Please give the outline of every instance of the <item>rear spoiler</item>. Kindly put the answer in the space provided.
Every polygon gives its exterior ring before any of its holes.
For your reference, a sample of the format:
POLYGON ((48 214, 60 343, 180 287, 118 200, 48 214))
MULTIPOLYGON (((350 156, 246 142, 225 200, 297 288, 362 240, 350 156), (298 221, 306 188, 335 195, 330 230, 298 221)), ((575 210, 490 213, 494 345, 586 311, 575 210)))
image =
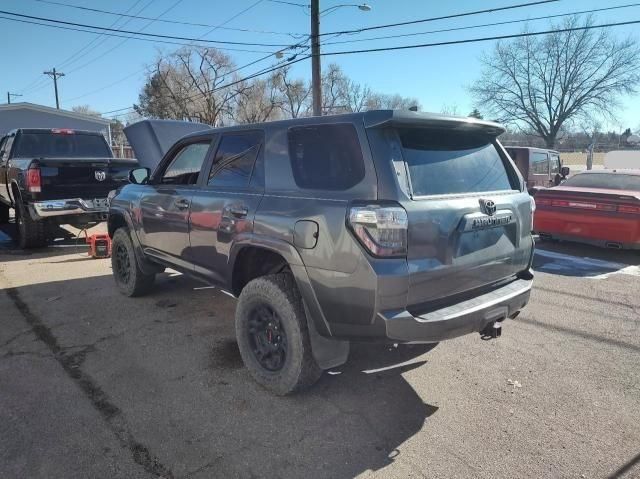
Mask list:
POLYGON ((211 126, 203 123, 171 120, 144 120, 128 126, 123 129, 124 133, 133 149, 140 166, 149 168, 153 171, 166 153, 179 139, 191 133, 211 129, 211 126))
POLYGON ((416 112, 405 110, 379 110, 364 113, 364 128, 406 127, 425 127, 456 129, 474 131, 479 131, 491 136, 496 137, 505 132, 505 128, 501 125, 497 123, 473 118, 448 116, 434 113, 428 113, 416 112))

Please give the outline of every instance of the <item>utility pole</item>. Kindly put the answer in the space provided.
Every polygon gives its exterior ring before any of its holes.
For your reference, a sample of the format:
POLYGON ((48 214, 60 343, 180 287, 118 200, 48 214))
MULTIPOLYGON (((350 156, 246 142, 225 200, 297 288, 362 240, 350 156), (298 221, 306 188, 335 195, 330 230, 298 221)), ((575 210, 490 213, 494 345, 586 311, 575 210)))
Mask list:
POLYGON ((53 77, 55 94, 56 104, 56 108, 60 110, 59 101, 58 90, 57 81, 58 77, 66 76, 65 75, 65 74, 61 72, 56 72, 55 68, 54 67, 51 71, 47 71, 43 72, 44 74, 50 76, 52 79, 53 77))
POLYGON ((11 98, 14 97, 19 97, 23 96, 21 94, 11 93, 8 90, 7 92, 7 104, 11 104, 11 98))
POLYGON ((320 39, 319 35, 320 25, 320 21, 319 0, 311 0, 311 39, 312 61, 312 90, 313 112, 313 116, 322 116, 322 111, 321 65, 320 48, 320 39))

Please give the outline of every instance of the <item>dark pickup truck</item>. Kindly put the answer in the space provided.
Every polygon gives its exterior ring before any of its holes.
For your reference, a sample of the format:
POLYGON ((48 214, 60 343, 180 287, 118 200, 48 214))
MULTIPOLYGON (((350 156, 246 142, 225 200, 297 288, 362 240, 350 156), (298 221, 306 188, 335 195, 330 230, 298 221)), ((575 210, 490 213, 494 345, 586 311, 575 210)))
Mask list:
POLYGON ((77 227, 85 227, 106 220, 108 209, 107 194, 128 182, 128 172, 137 166, 137 161, 129 159, 115 159, 103 135, 97 132, 62 129, 15 129, 0 139, 0 224, 9 222, 9 209, 14 207, 18 234, 17 241, 21 248, 42 247, 52 238, 59 225, 67 224, 77 227))

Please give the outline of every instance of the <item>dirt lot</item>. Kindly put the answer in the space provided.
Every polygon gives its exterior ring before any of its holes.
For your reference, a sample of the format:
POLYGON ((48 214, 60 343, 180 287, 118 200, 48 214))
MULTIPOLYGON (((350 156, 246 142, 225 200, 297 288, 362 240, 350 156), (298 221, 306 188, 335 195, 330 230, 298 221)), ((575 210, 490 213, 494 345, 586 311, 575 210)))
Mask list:
POLYGON ((242 366, 233 334, 234 299, 179 275, 163 273, 149 297, 128 300, 115 292, 108 260, 92 260, 70 239, 48 249, 25 254, 14 249, 6 235, 0 232, 0 477, 128 478, 153 477, 207 478, 212 477, 505 477, 640 477, 640 282, 640 254, 601 251, 572 245, 545 245, 536 258, 537 279, 531 303, 519 318, 508 322, 499 341, 482 341, 476 334, 430 347, 355 346, 349 364, 325 375, 313 390, 290 398, 275 398, 256 385, 242 366))
MULTIPOLYGON (((564 152, 559 154, 564 165, 586 165, 587 155, 586 153, 578 152, 574 152, 568 153, 564 152)), ((604 161, 605 153, 599 152, 594 153, 593 164, 596 165, 604 165, 604 161)))

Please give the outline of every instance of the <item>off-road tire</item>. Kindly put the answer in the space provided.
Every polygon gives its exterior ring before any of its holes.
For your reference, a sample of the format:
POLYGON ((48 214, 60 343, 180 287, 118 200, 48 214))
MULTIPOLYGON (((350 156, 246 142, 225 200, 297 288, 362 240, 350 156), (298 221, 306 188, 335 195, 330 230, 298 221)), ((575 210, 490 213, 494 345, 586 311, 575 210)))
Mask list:
POLYGON ((136 260, 134 248, 129 232, 128 228, 122 227, 114 233, 112 241, 112 252, 111 256, 112 270, 116 285, 121 293, 130 297, 140 296, 149 292, 153 285, 155 278, 155 274, 146 274, 142 272, 136 260))
POLYGON ((9 206, 0 203, 0 224, 6 224, 9 222, 10 212, 9 206))
POLYGON ((254 279, 245 286, 240 295, 236 310, 235 326, 238 345, 243 361, 253 378, 261 385, 277 395, 285 395, 300 391, 315 384, 322 374, 322 370, 315 361, 312 353, 307 322, 301 297, 293 278, 290 273, 280 273, 254 279), (286 347, 282 368, 277 371, 271 371, 261 365, 252 347, 250 328, 250 319, 254 311, 263 304, 276 313, 286 338, 286 347))
POLYGON ((44 221, 34 221, 23 204, 18 201, 15 208, 16 218, 17 242, 19 247, 22 249, 26 249, 42 247, 47 245, 46 225, 44 221))

